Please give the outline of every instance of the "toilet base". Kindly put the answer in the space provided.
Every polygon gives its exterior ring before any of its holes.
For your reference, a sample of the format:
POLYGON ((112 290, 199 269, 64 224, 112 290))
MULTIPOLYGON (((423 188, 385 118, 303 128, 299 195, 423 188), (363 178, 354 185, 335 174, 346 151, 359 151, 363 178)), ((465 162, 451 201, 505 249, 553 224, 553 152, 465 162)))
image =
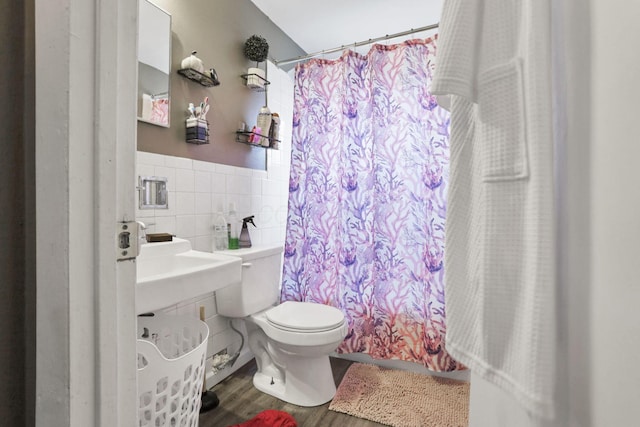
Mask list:
POLYGON ((258 372, 253 376, 253 384, 258 390, 292 404, 307 407, 318 406, 328 402, 335 396, 336 388, 328 355, 315 357, 287 357, 286 364, 286 377, 284 381, 258 372))

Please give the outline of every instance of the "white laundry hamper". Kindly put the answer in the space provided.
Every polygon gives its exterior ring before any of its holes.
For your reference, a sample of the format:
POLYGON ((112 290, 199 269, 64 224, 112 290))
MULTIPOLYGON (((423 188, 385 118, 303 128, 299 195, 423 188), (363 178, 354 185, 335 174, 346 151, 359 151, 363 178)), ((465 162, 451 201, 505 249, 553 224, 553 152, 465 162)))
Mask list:
POLYGON ((197 427, 200 407, 206 355, 207 342, 209 331, 207 324, 194 317, 157 314, 151 316, 138 316, 137 351, 138 426, 142 427, 146 426, 161 427, 197 427))

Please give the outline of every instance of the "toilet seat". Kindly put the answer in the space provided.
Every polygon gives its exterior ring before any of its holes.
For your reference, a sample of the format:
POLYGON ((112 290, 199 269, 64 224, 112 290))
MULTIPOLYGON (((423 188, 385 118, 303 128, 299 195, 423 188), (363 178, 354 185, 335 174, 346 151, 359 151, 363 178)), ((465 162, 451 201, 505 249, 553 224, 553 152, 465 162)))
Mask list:
POLYGON ((285 331, 306 333, 321 332, 333 330, 341 326, 344 322, 344 315, 340 310, 334 307, 315 303, 287 301, 270 309, 265 312, 266 320, 274 327, 285 331))
POLYGON ((322 346, 332 343, 337 347, 347 334, 348 327, 342 312, 334 307, 312 303, 289 301, 250 316, 247 318, 259 326, 269 338, 283 344, 301 347, 322 346))

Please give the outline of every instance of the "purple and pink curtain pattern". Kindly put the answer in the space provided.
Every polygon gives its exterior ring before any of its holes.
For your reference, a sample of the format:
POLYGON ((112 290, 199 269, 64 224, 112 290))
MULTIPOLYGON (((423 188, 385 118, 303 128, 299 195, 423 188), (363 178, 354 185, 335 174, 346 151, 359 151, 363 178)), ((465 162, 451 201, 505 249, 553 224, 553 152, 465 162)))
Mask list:
POLYGON ((366 56, 346 51, 338 61, 313 60, 296 68, 295 96, 289 206, 281 300, 308 301, 335 306, 344 311, 350 330, 337 352, 363 352, 379 359, 398 359, 420 363, 434 371, 448 371, 464 368, 447 354, 445 347, 444 265, 444 232, 448 170, 448 112, 438 106, 434 97, 428 92, 434 66, 435 43, 434 39, 414 40, 391 46, 375 45, 366 56))

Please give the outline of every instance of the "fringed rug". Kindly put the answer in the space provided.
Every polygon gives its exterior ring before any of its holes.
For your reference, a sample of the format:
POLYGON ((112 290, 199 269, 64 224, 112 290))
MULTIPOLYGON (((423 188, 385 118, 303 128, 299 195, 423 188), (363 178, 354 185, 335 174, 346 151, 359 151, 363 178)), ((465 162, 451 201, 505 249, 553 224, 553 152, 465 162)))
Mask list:
POLYGON ((330 410, 347 414, 395 427, 468 427, 469 391, 469 383, 405 371, 382 368, 374 365, 353 363, 345 374, 329 407, 330 410))

